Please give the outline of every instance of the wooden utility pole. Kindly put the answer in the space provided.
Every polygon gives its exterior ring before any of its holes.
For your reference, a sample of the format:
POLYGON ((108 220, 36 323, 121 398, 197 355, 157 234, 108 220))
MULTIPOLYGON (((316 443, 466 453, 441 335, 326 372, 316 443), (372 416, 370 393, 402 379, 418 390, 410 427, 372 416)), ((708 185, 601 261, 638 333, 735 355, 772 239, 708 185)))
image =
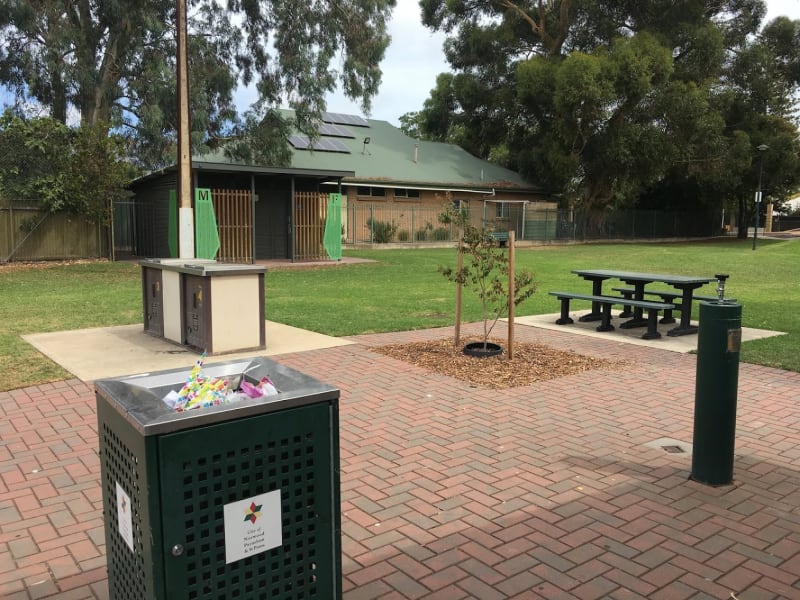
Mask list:
POLYGON ((179 209, 178 230, 180 258, 194 258, 194 217, 192 205, 192 196, 190 123, 187 38, 188 34, 187 15, 187 0, 177 0, 177 90, 178 126, 177 130, 178 142, 178 166, 177 193, 179 209))

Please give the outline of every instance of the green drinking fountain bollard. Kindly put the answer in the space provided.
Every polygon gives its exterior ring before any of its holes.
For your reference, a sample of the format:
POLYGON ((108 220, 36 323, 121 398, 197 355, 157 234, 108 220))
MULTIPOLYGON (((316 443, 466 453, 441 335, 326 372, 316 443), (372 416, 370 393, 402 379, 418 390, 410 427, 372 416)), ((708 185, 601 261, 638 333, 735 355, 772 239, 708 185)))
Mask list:
POLYGON ((691 479, 707 485, 718 486, 732 484, 733 472, 737 399, 742 307, 736 301, 724 301, 724 287, 728 275, 715 275, 718 281, 718 300, 700 303, 696 377, 693 449, 691 479))

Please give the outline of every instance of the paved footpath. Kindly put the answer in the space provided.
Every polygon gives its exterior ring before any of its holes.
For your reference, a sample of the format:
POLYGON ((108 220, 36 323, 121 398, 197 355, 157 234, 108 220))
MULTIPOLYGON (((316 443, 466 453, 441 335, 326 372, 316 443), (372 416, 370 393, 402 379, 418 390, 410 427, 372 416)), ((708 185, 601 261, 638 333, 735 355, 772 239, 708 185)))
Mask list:
MULTIPOLYGON (((450 330, 430 330, 356 337, 357 344, 280 356, 276 360, 340 388, 344 599, 348 600, 424 598, 450 600, 465 598, 592 599, 800 599, 800 374, 744 364, 740 365, 735 474, 735 485, 714 488, 690 481, 690 455, 664 451, 664 439, 691 444, 696 356, 530 327, 517 327, 516 339, 631 362, 623 371, 595 370, 507 390, 489 390, 428 372, 370 351, 370 345, 444 337, 450 330)), ((107 598, 93 386, 73 380, 0 393, 0 596, 3 600, 107 598)))

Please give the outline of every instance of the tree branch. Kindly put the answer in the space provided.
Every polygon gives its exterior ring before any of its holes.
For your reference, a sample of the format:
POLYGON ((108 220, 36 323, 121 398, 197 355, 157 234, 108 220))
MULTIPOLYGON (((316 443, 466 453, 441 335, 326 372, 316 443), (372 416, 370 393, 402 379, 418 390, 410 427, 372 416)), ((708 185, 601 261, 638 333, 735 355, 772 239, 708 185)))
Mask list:
POLYGON ((548 33, 545 26, 547 9, 546 4, 546 0, 538 0, 537 5, 537 13, 538 21, 516 3, 511 0, 498 0, 500 5, 516 13, 519 17, 530 25, 533 32, 541 41, 547 50, 549 54, 554 55, 559 54, 568 32, 570 24, 569 17, 569 13, 571 6, 571 0, 561 0, 559 11, 559 17, 560 23, 558 35, 554 37, 548 33))

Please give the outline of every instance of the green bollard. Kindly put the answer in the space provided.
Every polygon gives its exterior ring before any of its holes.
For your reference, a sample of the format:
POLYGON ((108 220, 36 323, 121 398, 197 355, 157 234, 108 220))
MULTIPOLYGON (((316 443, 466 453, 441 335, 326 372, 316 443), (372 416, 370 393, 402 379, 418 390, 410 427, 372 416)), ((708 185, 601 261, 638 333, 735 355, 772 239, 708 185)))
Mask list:
POLYGON ((739 303, 723 301, 725 275, 717 275, 720 285, 720 300, 700 303, 700 320, 697 356, 693 448, 691 479, 707 485, 718 486, 731 484, 733 480, 733 471, 739 359, 741 341, 741 323, 742 307, 739 303))

